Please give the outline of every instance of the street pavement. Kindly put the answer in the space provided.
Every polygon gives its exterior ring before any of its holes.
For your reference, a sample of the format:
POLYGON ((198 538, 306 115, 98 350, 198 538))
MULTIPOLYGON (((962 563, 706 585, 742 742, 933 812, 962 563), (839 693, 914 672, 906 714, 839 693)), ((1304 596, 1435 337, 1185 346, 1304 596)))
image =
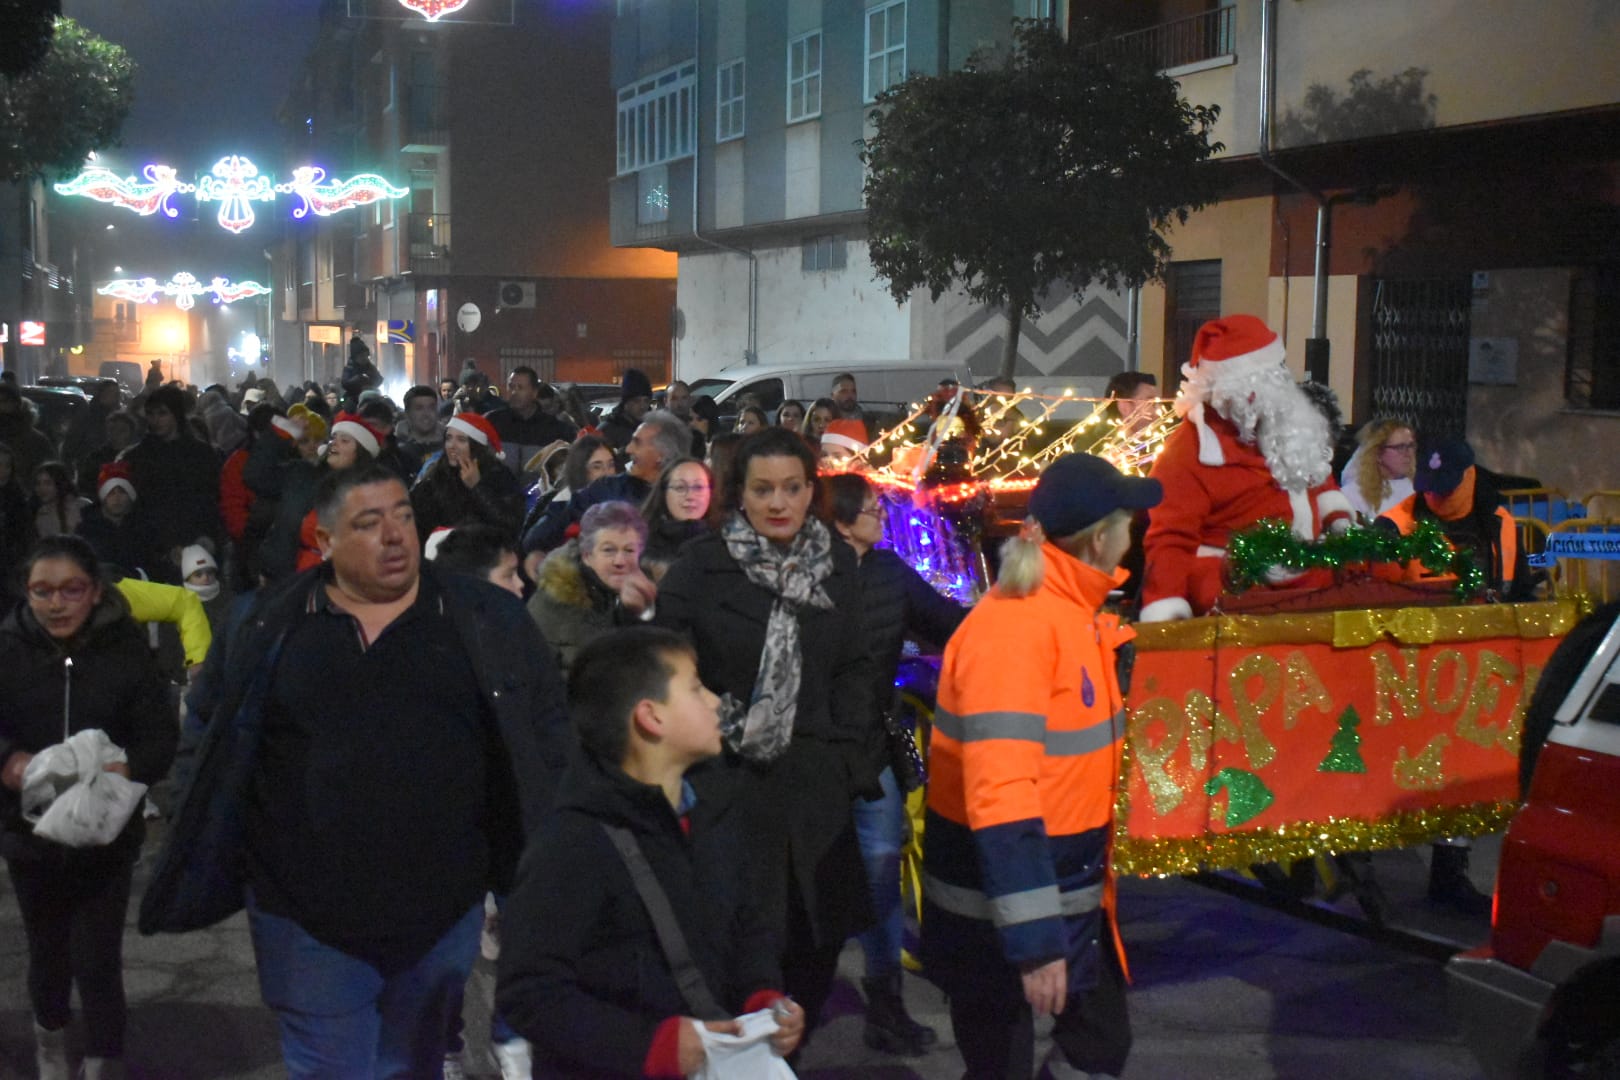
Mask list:
MULTIPOLYGON (((1123 1080, 1247 1080, 1358 1077, 1475 1080, 1480 1074, 1447 1012, 1443 968, 1435 959, 1289 915, 1185 879, 1122 881, 1122 929, 1134 982, 1129 995, 1135 1043, 1123 1080)), ((130 1002, 129 1065, 135 1080, 266 1080, 282 1076, 274 1021, 259 1001, 246 922, 241 915, 205 932, 143 939, 133 928, 133 904, 126 944, 126 984, 130 1002)), ((898 1059, 871 1051, 861 1042, 860 951, 849 947, 826 1023, 805 1052, 800 1075, 815 1080, 954 1080, 962 1074, 941 994, 926 982, 908 976, 905 990, 910 1009, 940 1032, 940 1045, 924 1058, 898 1059)), ((26 1003, 24 942, 9 876, 0 880, 0 1080, 33 1076, 30 1016, 26 1003)), ((1485 921, 1446 917, 1427 908, 1421 898, 1426 852, 1381 852, 1373 859, 1394 921, 1470 946, 1486 936, 1485 921)), ((490 1076, 495 1072, 483 1039, 492 975, 482 960, 468 992, 468 1074, 490 1076)), ((1487 886, 1494 871, 1495 845, 1487 841, 1475 857, 1474 880, 1487 886)), ((1329 910, 1354 913, 1354 902, 1345 897, 1329 910)))

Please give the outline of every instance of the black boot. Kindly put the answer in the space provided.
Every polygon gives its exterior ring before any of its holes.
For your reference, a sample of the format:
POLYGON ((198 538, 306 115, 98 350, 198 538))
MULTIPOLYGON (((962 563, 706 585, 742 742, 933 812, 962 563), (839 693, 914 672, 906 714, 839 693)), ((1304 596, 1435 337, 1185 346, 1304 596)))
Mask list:
POLYGON ((914 1020, 906 1011, 901 994, 901 973, 895 973, 873 979, 864 978, 860 981, 867 999, 864 1041, 870 1048, 902 1056, 919 1056, 937 1041, 937 1035, 932 1029, 914 1020))
POLYGON ((1492 897, 1479 891, 1468 876, 1469 848, 1438 843, 1431 845, 1431 867, 1427 895, 1430 904, 1447 907, 1462 914, 1474 917, 1489 916, 1492 904, 1492 897))

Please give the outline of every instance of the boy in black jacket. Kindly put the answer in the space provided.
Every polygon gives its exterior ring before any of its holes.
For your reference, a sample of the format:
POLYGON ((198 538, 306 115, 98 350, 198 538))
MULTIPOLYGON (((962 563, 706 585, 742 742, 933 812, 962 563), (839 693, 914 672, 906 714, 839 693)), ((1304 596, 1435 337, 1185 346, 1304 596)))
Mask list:
POLYGON ((709 1031, 737 1034, 740 1026, 730 1016, 775 1006, 780 1028, 771 1039, 776 1054, 793 1051, 803 1033, 804 1011, 780 994, 779 932, 766 921, 768 882, 742 859, 744 821, 717 793, 698 803, 683 776, 689 768, 721 753, 717 699, 699 680, 693 650, 684 639, 664 629, 640 627, 604 634, 580 652, 569 681, 570 707, 583 751, 563 778, 553 819, 535 831, 505 912, 496 1004, 513 1027, 533 1043, 536 1077, 684 1077, 702 1065, 705 1055, 696 1024, 640 893, 606 827, 620 827, 631 834, 668 900, 697 970, 727 1019, 707 1018, 709 1031))

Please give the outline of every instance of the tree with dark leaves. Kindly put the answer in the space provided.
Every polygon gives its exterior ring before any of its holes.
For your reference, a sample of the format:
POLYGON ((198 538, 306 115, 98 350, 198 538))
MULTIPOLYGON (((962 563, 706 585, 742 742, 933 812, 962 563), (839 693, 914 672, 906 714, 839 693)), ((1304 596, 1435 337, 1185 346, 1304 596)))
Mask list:
POLYGON ((89 32, 71 19, 57 18, 49 49, 41 60, 15 77, 0 76, 0 181, 14 182, 50 173, 69 176, 80 169, 88 152, 113 145, 131 106, 134 64, 123 49, 89 32))
POLYGON ((1073 288, 1137 286, 1160 277, 1172 251, 1163 231, 1215 199, 1218 181, 1203 164, 1225 147, 1210 138, 1219 108, 1188 104, 1174 80, 1153 70, 1145 61, 1063 37, 1043 21, 1020 21, 1011 48, 999 57, 977 52, 961 69, 937 76, 915 75, 879 96, 872 117, 875 133, 862 143, 870 259, 898 303, 925 286, 935 300, 958 285, 976 301, 1005 307, 1010 326, 1000 374, 1012 377, 1023 318, 1039 316, 1038 297, 1060 282, 1073 288))

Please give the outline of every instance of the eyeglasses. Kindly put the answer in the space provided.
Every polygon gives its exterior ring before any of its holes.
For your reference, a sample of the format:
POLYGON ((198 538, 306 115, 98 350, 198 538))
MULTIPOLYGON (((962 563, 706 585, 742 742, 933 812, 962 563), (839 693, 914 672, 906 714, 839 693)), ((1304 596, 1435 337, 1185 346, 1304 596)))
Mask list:
POLYGON ((1382 449, 1386 451, 1393 451, 1399 453, 1415 452, 1416 446, 1415 442, 1406 442, 1404 443, 1386 443, 1382 449))
POLYGON ((858 511, 859 515, 869 516, 880 519, 886 516, 886 509, 884 505, 880 503, 870 507, 864 507, 858 511))
POLYGON ((686 483, 673 483, 667 486, 669 491, 678 495, 709 493, 710 485, 703 483, 686 483))
POLYGON ((88 580, 77 579, 58 586, 54 586, 42 583, 30 584, 27 589, 29 596, 33 599, 47 604, 58 593, 67 603, 76 603, 86 598, 94 587, 88 580))

